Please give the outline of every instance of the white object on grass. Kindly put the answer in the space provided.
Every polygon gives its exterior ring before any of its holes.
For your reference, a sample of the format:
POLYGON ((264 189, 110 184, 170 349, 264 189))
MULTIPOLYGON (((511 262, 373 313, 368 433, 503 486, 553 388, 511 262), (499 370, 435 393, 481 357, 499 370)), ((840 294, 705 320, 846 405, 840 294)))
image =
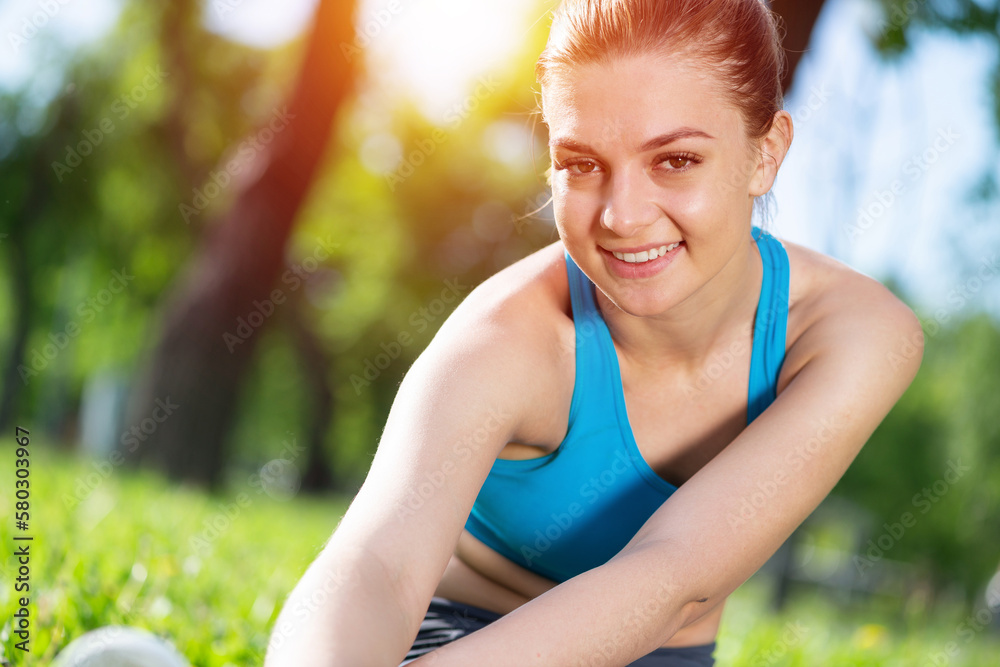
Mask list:
POLYGON ((147 631, 127 626, 107 626, 86 633, 72 641, 57 657, 52 667, 190 667, 189 663, 177 651, 171 644, 147 631))

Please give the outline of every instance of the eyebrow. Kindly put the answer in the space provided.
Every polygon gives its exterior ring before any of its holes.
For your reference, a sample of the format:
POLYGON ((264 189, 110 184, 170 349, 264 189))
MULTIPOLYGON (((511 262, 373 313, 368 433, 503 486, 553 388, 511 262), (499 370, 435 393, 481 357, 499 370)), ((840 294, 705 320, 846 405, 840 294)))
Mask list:
MULTIPOLYGON (((700 138, 714 139, 714 137, 699 129, 684 127, 667 133, 659 135, 643 143, 639 148, 639 152, 647 152, 685 138, 702 137, 700 138)), ((550 147, 560 147, 581 153, 597 153, 588 145, 569 138, 562 138, 558 137, 550 141, 550 147)))

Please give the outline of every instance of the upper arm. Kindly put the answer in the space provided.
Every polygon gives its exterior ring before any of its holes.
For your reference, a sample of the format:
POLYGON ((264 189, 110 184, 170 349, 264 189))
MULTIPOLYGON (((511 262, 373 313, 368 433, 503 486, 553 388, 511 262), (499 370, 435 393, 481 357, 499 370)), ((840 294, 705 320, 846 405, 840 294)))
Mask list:
POLYGON ((685 580, 692 601, 708 598, 704 606, 694 605, 692 618, 716 604, 755 572, 826 497, 875 429, 912 381, 920 364, 923 336, 919 321, 910 310, 883 287, 866 278, 858 278, 853 289, 843 290, 834 304, 800 335, 788 352, 785 364, 798 369, 776 400, 727 447, 682 486, 652 516, 626 548, 662 548, 672 570, 685 580))
POLYGON ((404 377, 392 406, 367 478, 332 538, 331 545, 360 547, 381 560, 407 614, 421 615, 441 577, 477 495, 499 451, 515 434, 548 387, 542 370, 548 366, 545 333, 523 298, 497 295, 496 283, 478 287, 453 313, 404 377))

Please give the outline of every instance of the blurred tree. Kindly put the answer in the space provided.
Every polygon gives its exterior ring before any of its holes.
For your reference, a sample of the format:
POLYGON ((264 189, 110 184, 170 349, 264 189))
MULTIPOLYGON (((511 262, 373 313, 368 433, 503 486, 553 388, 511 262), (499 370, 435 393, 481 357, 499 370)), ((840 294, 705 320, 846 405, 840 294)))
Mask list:
POLYGON ((999 556, 996 535, 1000 534, 1000 456, 1000 422, 995 418, 1000 410, 1000 329, 987 315, 978 315, 946 329, 936 319, 925 320, 925 354, 920 372, 900 401, 880 425, 834 492, 869 510, 876 520, 867 529, 863 546, 854 563, 861 579, 872 582, 885 572, 886 561, 902 561, 919 564, 940 591, 957 581, 970 597, 982 588, 995 570, 999 556), (910 519, 902 526, 906 514, 910 519))
POLYGON ((192 174, 207 173, 222 130, 242 132, 247 114, 235 112, 251 95, 262 58, 255 50, 229 44, 197 26, 201 16, 189 16, 201 3, 160 1, 123 4, 118 24, 103 41, 70 48, 54 36, 41 33, 30 44, 38 60, 32 77, 15 89, 0 89, 0 255, 3 259, 1 310, 5 315, 0 335, 4 363, 0 399, 0 422, 16 418, 30 422, 65 440, 76 437, 77 405, 87 379, 106 371, 123 378, 143 347, 155 303, 190 249, 199 227, 178 224, 177 205, 190 190, 192 174), (159 35, 171 22, 171 7, 187 19, 169 31, 183 35, 183 47, 207 55, 182 73, 159 35), (195 119, 179 137, 170 122, 175 114, 195 119), (106 289, 116 272, 124 277, 125 286, 115 283, 113 294, 106 289), (212 98, 185 92, 191 89, 212 91, 212 98), (176 155, 183 145, 184 162, 176 155))
MULTIPOLYGON (((878 0, 882 14, 872 38, 879 52, 887 59, 899 58, 909 50, 916 34, 923 30, 936 29, 967 37, 976 36, 987 39, 1000 50, 1000 4, 994 0, 878 0)), ((1000 58, 994 58, 991 81, 986 82, 988 94, 992 97, 994 120, 1000 131, 1000 58)), ((994 194, 997 190, 995 166, 992 187, 987 189, 994 194)))
MULTIPOLYGON (((129 406, 129 423, 138 423, 155 408, 156 400, 168 396, 185 408, 163 422, 135 452, 135 458, 165 471, 170 477, 211 485, 219 483, 225 459, 224 447, 232 423, 240 385, 256 344, 255 326, 246 332, 237 330, 239 321, 268 299, 284 264, 286 242, 319 165, 338 109, 353 83, 353 66, 336 45, 350 42, 354 36, 353 2, 325 0, 319 3, 294 92, 278 123, 259 129, 260 138, 270 131, 269 139, 242 170, 252 175, 244 178, 235 201, 208 235, 188 270, 168 297, 162 335, 129 406)), ((213 174, 213 178, 231 178, 223 164, 213 174)), ((259 311, 258 316, 266 319, 272 313, 259 311)))
MULTIPOLYGON (((10 257, 9 265, 13 312, 10 322, 12 330, 0 378, 0 427, 6 428, 13 420, 19 396, 25 385, 22 370, 32 324, 31 315, 35 276, 29 257, 29 229, 44 216, 47 201, 51 199, 53 186, 49 171, 50 153, 44 149, 40 137, 32 141, 24 141, 4 160, 1 174, 10 178, 0 178, 0 189, 7 204, 13 199, 15 203, 4 212, 4 251, 10 257)), ((59 106, 54 118, 52 132, 61 138, 68 134, 66 126, 73 126, 72 116, 76 115, 75 105, 67 104, 59 106)), ((14 117, 14 110, 24 104, 16 96, 3 99, 5 110, 4 116, 14 117)))
POLYGON ((783 45, 786 53, 787 67, 783 75, 782 86, 786 94, 791 86, 798 64, 810 41, 816 22, 825 3, 825 0, 771 0, 771 9, 781 17, 784 28, 784 34, 783 45))
POLYGON ((329 489, 333 484, 334 478, 325 453, 326 436, 334 416, 334 400, 331 379, 333 372, 333 362, 323 343, 314 332, 314 328, 306 319, 305 309, 301 292, 297 291, 290 294, 289 321, 304 380, 310 389, 311 403, 309 410, 307 433, 307 455, 301 488, 305 491, 316 491, 329 489))
MULTIPOLYGON (((81 63, 66 64, 70 58, 55 45, 50 49, 51 60, 40 65, 37 80, 55 83, 54 90, 43 92, 29 83, 22 91, 0 93, 0 140, 7 152, 0 161, 0 229, 7 237, 0 245, 9 275, 11 316, 0 390, 0 424, 27 416, 20 408, 34 407, 46 429, 64 434, 73 418, 78 368, 77 346, 98 336, 113 344, 121 341, 127 327, 118 325, 118 336, 101 329, 98 311, 117 312, 136 292, 130 289, 107 305, 91 301, 113 271, 127 265, 134 226, 151 222, 148 214, 170 188, 162 171, 143 172, 122 192, 122 173, 138 162, 156 141, 148 133, 147 111, 156 107, 158 83, 145 87, 136 84, 146 76, 146 52, 126 64, 117 54, 101 53, 81 63), (144 109, 126 106, 132 102, 121 90, 136 87, 149 97, 144 109), (124 212, 137 197, 146 205, 124 212), (116 199, 116 207, 104 206, 111 199, 116 199)), ((161 246, 165 259, 176 246, 168 241, 161 246)))
MULTIPOLYGON (((878 577, 881 557, 922 564, 939 592, 958 581, 971 603, 995 570, 999 556, 996 540, 983 537, 1000 533, 1000 485, 998 414, 1000 391, 1000 330, 994 320, 984 313, 956 321, 955 303, 950 296, 945 319, 927 318, 924 329, 926 336, 924 362, 914 383, 877 430, 836 490, 888 522, 872 527, 866 553, 859 555, 860 574, 878 577), (915 516, 916 523, 899 541, 884 534, 905 512, 915 516), (881 554, 876 541, 893 544, 891 549, 881 554)), ((908 54, 918 34, 932 30, 968 37, 975 36, 992 43, 1000 54, 1000 3, 992 0, 874 0, 882 12, 870 36, 878 52, 888 61, 908 54)), ((995 200, 1000 190, 997 162, 987 163, 983 177, 969 189, 972 200, 995 200)), ((995 127, 1000 132, 1000 58, 996 58, 985 86, 992 103, 995 127)))

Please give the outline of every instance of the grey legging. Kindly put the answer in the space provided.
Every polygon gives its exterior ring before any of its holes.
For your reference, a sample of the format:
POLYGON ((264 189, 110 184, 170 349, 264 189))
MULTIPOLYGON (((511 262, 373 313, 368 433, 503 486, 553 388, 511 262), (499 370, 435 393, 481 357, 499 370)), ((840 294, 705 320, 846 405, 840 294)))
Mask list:
MULTIPOLYGON (((444 598, 434 597, 426 614, 414 643, 401 665, 405 665, 419 657, 437 648, 469 634, 498 619, 501 615, 484 609, 451 601, 444 598)), ((714 643, 688 647, 672 648, 658 648, 651 653, 631 663, 629 667, 712 667, 715 662, 713 656, 716 644, 714 643)))

